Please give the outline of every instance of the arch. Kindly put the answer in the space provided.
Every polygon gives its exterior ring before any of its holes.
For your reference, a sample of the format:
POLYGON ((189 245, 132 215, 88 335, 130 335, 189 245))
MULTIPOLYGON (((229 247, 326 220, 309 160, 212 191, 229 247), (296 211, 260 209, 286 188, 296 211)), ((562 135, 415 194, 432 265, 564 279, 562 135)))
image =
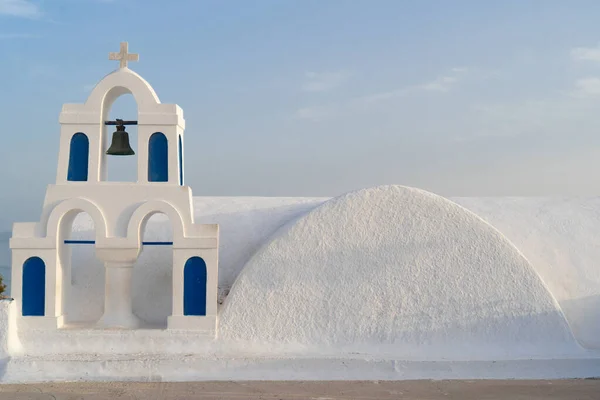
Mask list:
POLYGON ((156 132, 151 135, 148 144, 148 182, 168 182, 168 142, 166 136, 160 132, 156 132))
POLYGON ((45 316, 45 278, 46 274, 44 261, 38 257, 30 257, 23 263, 22 278, 22 316, 45 316))
POLYGON ((85 103, 86 108, 107 110, 117 98, 122 95, 128 93, 133 95, 138 105, 139 110, 148 110, 161 103, 158 97, 151 85, 139 75, 133 71, 128 69, 119 69, 105 76, 93 89, 85 103))
POLYGON ((184 266, 183 305, 183 314, 186 316, 202 316, 206 315, 207 272, 206 262, 201 257, 195 256, 188 259, 184 266))
POLYGON ((173 241, 176 242, 185 236, 185 226, 182 217, 179 212, 174 206, 167 202, 162 200, 153 200, 141 204, 133 213, 130 218, 126 233, 129 241, 136 242, 141 246, 142 238, 142 233, 144 232, 147 221, 153 215, 157 213, 163 213, 168 217, 173 227, 173 241))
POLYGON ((89 200, 81 198, 72 198, 61 202, 51 209, 48 216, 42 219, 41 226, 42 232, 47 236, 55 235, 60 238, 60 229, 72 222, 76 215, 81 212, 85 212, 90 215, 94 222, 96 233, 96 244, 108 236, 108 227, 103 214, 98 206, 89 200))
POLYGON ((178 135, 178 148, 179 168, 179 183, 182 187, 184 183, 183 160, 183 150, 182 139, 181 135, 178 135))
POLYGON ((73 135, 70 142, 69 159, 67 178, 68 181, 87 181, 88 179, 89 140, 87 136, 81 132, 78 132, 73 135))

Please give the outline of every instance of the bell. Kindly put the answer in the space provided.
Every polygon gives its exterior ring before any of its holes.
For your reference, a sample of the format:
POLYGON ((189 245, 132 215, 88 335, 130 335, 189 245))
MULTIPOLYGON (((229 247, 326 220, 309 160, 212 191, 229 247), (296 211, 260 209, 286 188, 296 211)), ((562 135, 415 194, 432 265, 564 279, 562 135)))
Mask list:
POLYGON ((125 126, 122 124, 117 124, 117 130, 113 134, 111 145, 106 152, 107 155, 120 155, 118 156, 127 155, 133 155, 135 154, 134 150, 130 146, 128 133, 125 130, 125 126))

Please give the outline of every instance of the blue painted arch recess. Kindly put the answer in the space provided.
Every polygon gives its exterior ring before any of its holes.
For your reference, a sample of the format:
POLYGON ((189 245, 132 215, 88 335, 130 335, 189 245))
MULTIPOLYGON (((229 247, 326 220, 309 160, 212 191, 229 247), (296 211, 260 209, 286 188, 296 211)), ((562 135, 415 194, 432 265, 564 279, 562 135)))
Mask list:
POLYGON ((45 310, 45 282, 46 270, 44 261, 38 257, 32 257, 27 259, 23 265, 22 278, 22 316, 44 316, 45 310))
POLYGON ((70 142, 69 156, 69 160, 67 176, 67 181, 87 181, 88 179, 89 142, 88 136, 81 132, 78 132, 73 135, 70 142))
POLYGON ((148 152, 148 182, 168 182, 168 141, 165 135, 159 131, 150 136, 148 152))
POLYGON ((207 270, 205 261, 201 258, 196 256, 188 259, 184 266, 183 314, 186 316, 202 316, 206 315, 206 299, 207 277, 207 270))

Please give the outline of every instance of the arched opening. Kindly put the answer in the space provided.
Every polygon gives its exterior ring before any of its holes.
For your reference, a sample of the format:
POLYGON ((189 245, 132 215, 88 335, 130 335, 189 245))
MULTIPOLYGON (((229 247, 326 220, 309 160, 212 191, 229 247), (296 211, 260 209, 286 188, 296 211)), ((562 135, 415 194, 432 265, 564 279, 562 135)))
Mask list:
POLYGON ((182 187, 183 185, 184 180, 183 167, 183 153, 182 136, 178 134, 178 147, 179 167, 179 183, 182 187))
POLYGON ((96 227, 93 219, 88 213, 78 210, 72 210, 66 214, 61 221, 59 240, 59 261, 62 267, 63 275, 63 310, 67 324, 78 326, 93 326, 102 315, 104 310, 105 278, 104 264, 95 257, 95 251, 96 227))
MULTIPOLYGON (((126 131, 128 134, 130 147, 135 151, 135 155, 123 156, 105 155, 112 142, 113 134, 116 130, 115 125, 106 125, 104 128, 104 135, 105 139, 102 153, 103 167, 103 180, 114 182, 137 182, 138 176, 138 130, 136 125, 126 125, 126 131)), ((138 107, 133 95, 129 94, 122 94, 112 104, 106 105, 111 108, 105 111, 106 119, 114 122, 117 118, 127 121, 138 121, 138 107)))
POLYGON ((169 218, 164 213, 153 213, 142 226, 141 236, 142 242, 142 250, 134 266, 132 281, 133 311, 136 316, 145 322, 147 327, 156 328, 165 328, 167 324, 167 318, 172 314, 172 274, 173 252, 172 248, 173 238, 173 225, 169 218))
POLYGON ((25 261, 23 266, 22 287, 22 316, 45 316, 45 292, 46 270, 44 261, 38 257, 31 257, 25 261))
POLYGON ((168 182, 168 142, 166 136, 160 132, 151 134, 148 145, 148 182, 168 182))
POLYGON ((88 179, 89 142, 88 136, 81 132, 73 134, 70 144, 68 172, 67 181, 87 181, 88 179))
POLYGON ((206 315, 206 298, 207 276, 207 270, 205 261, 201 258, 196 256, 188 259, 184 267, 184 278, 183 301, 184 315, 189 316, 202 316, 206 315))

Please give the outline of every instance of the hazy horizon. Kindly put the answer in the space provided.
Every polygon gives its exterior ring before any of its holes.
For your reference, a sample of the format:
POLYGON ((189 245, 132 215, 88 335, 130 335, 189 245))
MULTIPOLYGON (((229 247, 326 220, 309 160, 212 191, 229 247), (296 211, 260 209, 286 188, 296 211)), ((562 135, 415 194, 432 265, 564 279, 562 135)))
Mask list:
MULTIPOLYGON (((387 184, 414 186, 446 196, 594 196, 600 194, 600 184, 593 177, 599 166, 600 122, 595 110, 600 104, 600 2, 582 0, 575 6, 556 0, 541 2, 508 1, 496 3, 463 0, 450 3, 379 0, 373 3, 352 1, 180 1, 174 2, 132 0, 60 0, 54 1, 0 0, 0 49, 4 55, 0 68, 0 111, 4 132, 0 155, 2 192, 0 196, 0 231, 8 231, 13 221, 36 221, 39 217, 46 187, 55 181, 59 134, 58 116, 63 103, 83 102, 96 82, 119 65, 107 59, 109 52, 119 50, 119 42, 128 40, 130 52, 140 53, 140 62, 129 64, 155 88, 162 102, 180 104, 186 120, 185 176, 196 196, 334 196, 359 188, 387 184)), ((111 111, 111 117, 135 118, 135 105, 131 96, 119 99, 111 111)), ((131 178, 134 160, 112 161, 108 171, 112 179, 131 178)))

